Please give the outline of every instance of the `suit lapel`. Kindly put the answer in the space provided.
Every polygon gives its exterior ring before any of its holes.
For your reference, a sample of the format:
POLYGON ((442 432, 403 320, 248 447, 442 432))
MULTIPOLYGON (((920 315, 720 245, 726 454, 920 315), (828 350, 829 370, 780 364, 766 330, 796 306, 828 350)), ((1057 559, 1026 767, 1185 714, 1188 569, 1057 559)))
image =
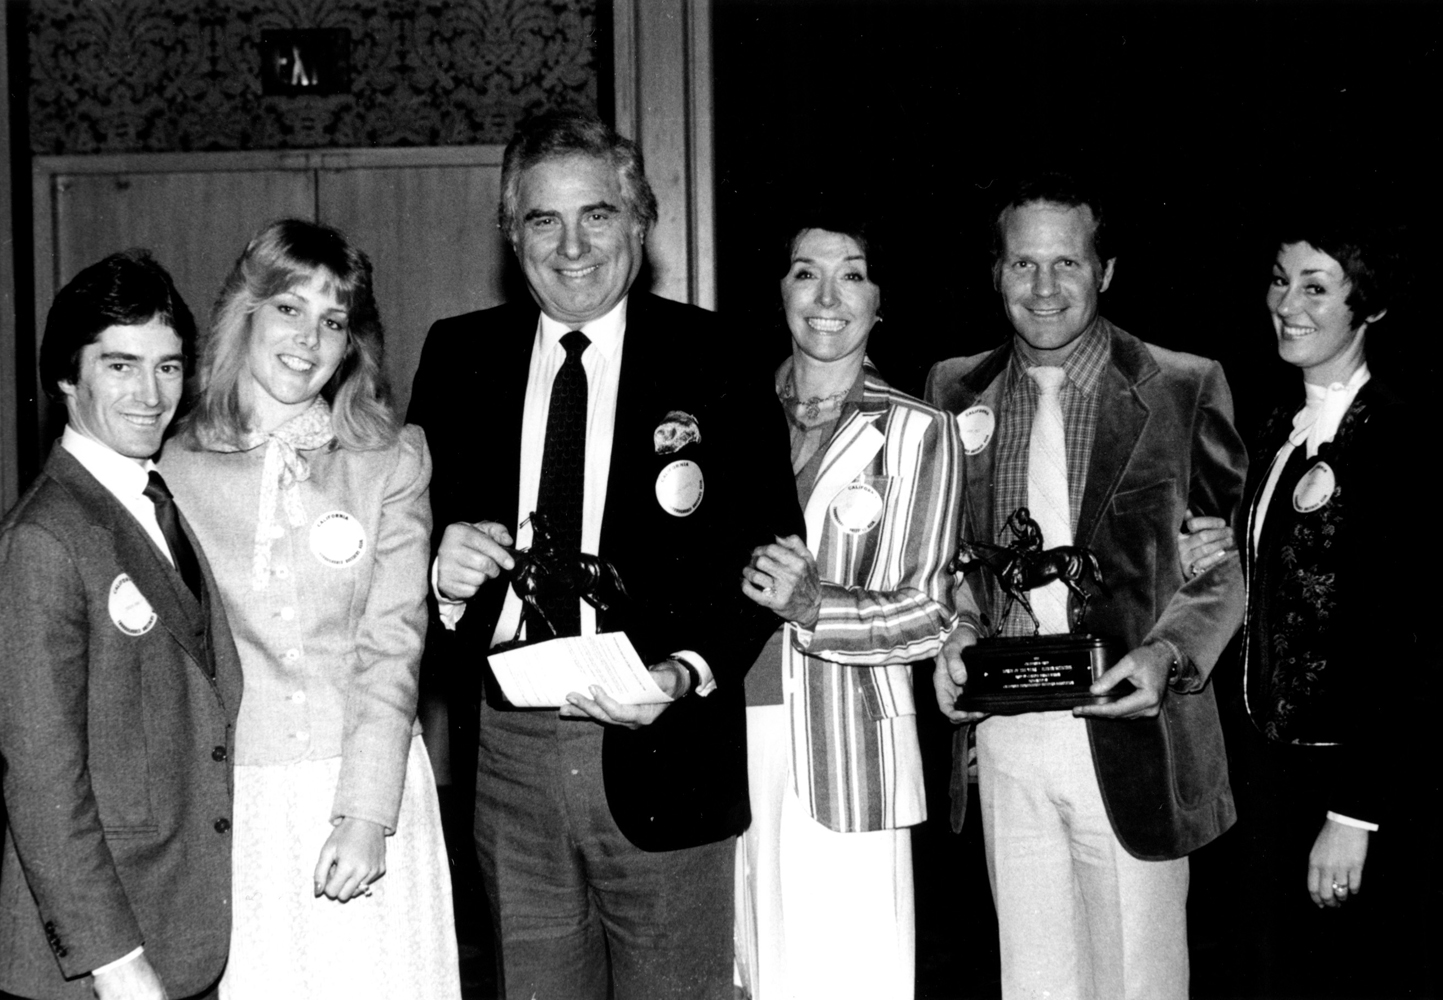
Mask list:
POLYGON ((1150 410, 1138 390, 1138 386, 1158 370, 1139 342, 1112 327, 1111 332, 1111 362, 1104 371, 1098 389, 1100 395, 1097 425, 1075 537, 1078 545, 1089 546, 1101 518, 1116 491, 1149 418, 1150 410))
MULTIPOLYGON (((539 311, 533 306, 517 307, 513 324, 499 337, 474 337, 478 346, 493 354, 494 360, 477 369, 487 371, 494 390, 487 394, 488 418, 480 423, 491 431, 485 438, 496 450, 494 457, 496 474, 489 477, 493 490, 490 501, 484 505, 487 517, 510 518, 518 509, 522 438, 522 425, 530 364, 535 343, 539 311)), ((458 392, 458 401, 463 400, 474 387, 458 392)))
MULTIPOLYGON (((191 593, 178 573, 158 550, 145 530, 121 503, 72 456, 56 443, 47 470, 73 492, 93 517, 92 530, 114 549, 120 567, 150 604, 161 625, 190 656, 197 667, 208 673, 202 605, 191 593)), ((191 543, 200 549, 192 533, 191 543)))
MULTIPOLYGON (((995 543, 997 539, 993 515, 993 499, 997 439, 995 431, 992 439, 977 455, 964 455, 966 520, 964 536, 976 541, 995 543)), ((1000 425, 1003 376, 1011 356, 1010 343, 998 349, 962 380, 963 394, 959 414, 978 404, 989 407, 995 420, 1000 425)))
POLYGON ((846 484, 852 482, 872 461, 885 442, 885 435, 874 426, 884 411, 862 407, 854 411, 833 436, 827 448, 805 510, 808 547, 814 556, 818 554, 822 539, 826 512, 831 501, 846 484))

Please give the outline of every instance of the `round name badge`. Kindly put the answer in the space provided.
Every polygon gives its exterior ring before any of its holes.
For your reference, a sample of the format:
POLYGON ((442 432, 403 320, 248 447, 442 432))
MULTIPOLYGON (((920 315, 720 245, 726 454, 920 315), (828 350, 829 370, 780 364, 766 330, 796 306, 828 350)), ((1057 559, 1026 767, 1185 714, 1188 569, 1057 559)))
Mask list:
POLYGON ((865 483, 851 483, 842 489, 832 500, 829 508, 832 519, 842 530, 852 533, 864 533, 872 529, 880 519, 884 505, 882 496, 874 487, 865 483))
POLYGON ((109 588, 108 608, 111 619, 118 629, 127 635, 140 636, 151 630, 157 621, 157 616, 152 607, 127 574, 121 573, 114 580, 109 588))
POLYGON ((1336 477, 1330 466, 1325 462, 1318 462, 1300 480, 1293 494, 1293 503, 1295 511, 1302 513, 1309 513, 1317 510, 1329 503, 1336 489, 1336 477))
POLYGON ((996 418, 990 407, 981 404, 968 408, 956 417, 965 453, 970 456, 978 454, 986 448, 993 436, 996 426, 996 418))
POLYGON ((336 510, 321 514, 312 525, 309 536, 310 549, 315 557, 321 562, 332 567, 341 568, 352 565, 363 556, 367 543, 365 531, 357 519, 344 511, 336 510))
POLYGON ((678 460, 669 464, 659 473, 655 485, 655 495, 660 506, 669 514, 679 517, 685 517, 695 512, 701 504, 704 492, 704 479, 701 469, 695 462, 688 460, 678 460))

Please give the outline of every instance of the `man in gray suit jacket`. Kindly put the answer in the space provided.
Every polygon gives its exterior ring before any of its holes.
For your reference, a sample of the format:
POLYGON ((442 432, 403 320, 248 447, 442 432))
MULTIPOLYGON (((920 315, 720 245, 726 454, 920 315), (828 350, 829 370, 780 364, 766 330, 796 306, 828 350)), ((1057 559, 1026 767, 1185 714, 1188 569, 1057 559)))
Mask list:
POLYGON ((0 772, 8 818, 0 880, 0 992, 28 998, 170 998, 209 995, 223 970, 230 933, 231 753, 241 686, 239 663, 211 573, 151 461, 176 410, 195 344, 195 323, 166 271, 141 251, 128 251, 86 268, 56 296, 41 348, 41 382, 67 408, 68 426, 40 476, 0 525, 0 772))
MULTIPOLYGON (((984 719, 955 709, 974 632, 960 628, 939 655, 934 680, 941 709, 956 722, 977 722, 978 778, 989 869, 999 916, 1004 998, 1046 996, 1098 1000, 1186 1000, 1188 854, 1229 828, 1234 812, 1210 671, 1242 618, 1244 592, 1236 559, 1183 579, 1176 543, 1188 509, 1233 521, 1240 505, 1247 459, 1233 422, 1230 392, 1218 363, 1145 344, 1098 315, 1098 300, 1114 274, 1097 199, 1056 175, 1022 186, 998 215, 994 278, 1015 335, 991 353, 941 362, 928 377, 927 400, 959 415, 967 486, 964 532, 971 541, 1004 542, 1012 511, 1027 505, 1043 530, 1046 547, 1076 543, 1095 552, 1105 584, 1078 623, 1078 601, 1037 587, 1030 596, 1046 631, 1086 630, 1115 638, 1130 652, 1093 684, 1092 692, 1129 691, 1112 704, 984 719)), ((1003 621, 996 583, 970 574, 956 605, 989 614, 998 635, 1031 635, 1033 622, 1017 609, 1003 621)), ((965 737, 954 755, 954 824, 967 787, 965 737)))

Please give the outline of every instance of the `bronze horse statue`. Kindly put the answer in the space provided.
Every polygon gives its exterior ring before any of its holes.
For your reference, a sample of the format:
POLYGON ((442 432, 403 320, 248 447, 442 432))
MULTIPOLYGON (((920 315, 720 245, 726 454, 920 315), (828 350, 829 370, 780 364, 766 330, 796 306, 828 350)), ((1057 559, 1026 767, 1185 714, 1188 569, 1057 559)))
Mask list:
POLYGON ((991 571, 1006 596, 999 620, 1005 622, 1015 602, 1021 604, 1033 622, 1035 635, 1040 631, 1040 624, 1028 598, 1028 590, 1057 581, 1062 582, 1080 603, 1078 621, 1085 615, 1090 596, 1079 584, 1089 578, 1101 589, 1105 589, 1099 562, 1090 550, 1080 546, 1060 546, 1044 550, 1041 529, 1031 517, 1027 507, 1018 507, 1010 517, 1003 529, 1012 533, 1014 540, 1007 545, 962 541, 950 568, 951 572, 963 572, 970 562, 979 562, 991 571))
POLYGON ((581 598, 600 611, 607 612, 629 598, 619 573, 609 561, 587 553, 560 551, 552 537, 546 514, 534 511, 522 524, 530 522, 533 529, 532 545, 527 549, 511 552, 515 562, 511 585, 524 604, 514 641, 519 640, 522 628, 532 615, 536 615, 551 636, 557 632, 539 601, 544 590, 548 601, 581 598))

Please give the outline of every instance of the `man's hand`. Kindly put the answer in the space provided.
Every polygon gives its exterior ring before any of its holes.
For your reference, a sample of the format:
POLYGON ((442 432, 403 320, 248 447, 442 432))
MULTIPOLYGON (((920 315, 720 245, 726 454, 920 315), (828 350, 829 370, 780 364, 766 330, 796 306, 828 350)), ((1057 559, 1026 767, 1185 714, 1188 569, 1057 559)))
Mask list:
POLYGON ((750 564, 742 570, 742 588, 745 595, 757 603, 772 610, 782 618, 809 629, 816 625, 821 606, 819 573, 814 558, 801 537, 792 535, 785 538, 778 537, 776 543, 754 549, 750 564))
POLYGON ((143 953, 135 958, 93 977, 92 986, 95 996, 101 1000, 164 1000, 168 995, 160 979, 143 953))
POLYGON ((1189 508, 1182 532, 1178 536, 1178 553, 1183 579, 1191 579, 1236 556, 1236 538, 1228 524, 1221 518, 1209 516, 1194 516, 1189 508))
POLYGON ((962 651, 976 643, 978 635, 970 628, 960 627, 945 641, 941 650, 936 654, 933 681, 939 709, 953 723, 976 722, 987 717, 987 713, 960 711, 954 707, 956 700, 962 693, 967 681, 967 673, 962 657, 962 651))
POLYGON ((1074 716, 1125 719, 1157 716, 1168 691, 1168 676, 1172 661, 1172 651, 1163 643, 1151 643, 1134 650, 1100 676, 1089 689, 1092 695, 1104 695, 1124 679, 1130 681, 1136 689, 1115 702, 1099 705, 1083 705, 1073 709, 1074 716))
POLYGON ((314 876, 314 892, 316 896, 324 895, 344 903, 366 890, 370 883, 380 878, 386 872, 384 827, 370 821, 348 817, 337 824, 321 850, 314 876))
POLYGON ((457 522, 446 527, 437 557, 437 589, 444 598, 457 601, 469 600, 486 580, 497 578, 502 571, 514 568, 514 560, 505 547, 515 543, 505 526, 498 523, 485 521, 472 524, 457 522))
POLYGON ((1369 840, 1369 831, 1328 819, 1320 831, 1310 852, 1307 876, 1307 890, 1314 903, 1320 907, 1338 908, 1361 888, 1363 871, 1369 840))
MULTIPOLYGON (((576 692, 567 695, 568 704, 561 706, 560 714, 567 717, 582 718, 589 717, 599 722, 625 726, 632 729, 651 724, 672 702, 636 705, 624 705, 614 700, 600 686, 592 685, 590 698, 576 692)), ((649 671, 662 691, 674 700, 686 694, 690 676, 683 665, 673 659, 666 659, 650 667, 649 671)))

